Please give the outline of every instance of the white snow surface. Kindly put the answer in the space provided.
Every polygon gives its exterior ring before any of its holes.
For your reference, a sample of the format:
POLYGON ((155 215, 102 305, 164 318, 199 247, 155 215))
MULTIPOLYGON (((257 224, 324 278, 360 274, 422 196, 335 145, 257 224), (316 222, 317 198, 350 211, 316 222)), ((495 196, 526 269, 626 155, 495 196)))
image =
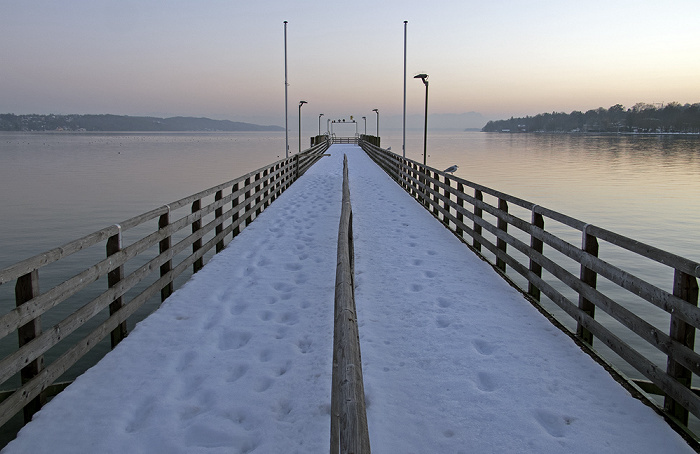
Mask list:
POLYGON ((348 155, 355 245, 356 296, 371 446, 375 453, 533 453, 694 452, 653 410, 634 398, 515 291, 377 167, 356 145, 333 145, 325 156, 185 285, 177 291, 118 346, 34 416, 2 453, 321 453, 329 450, 333 307, 338 223, 340 214, 343 153, 348 155))

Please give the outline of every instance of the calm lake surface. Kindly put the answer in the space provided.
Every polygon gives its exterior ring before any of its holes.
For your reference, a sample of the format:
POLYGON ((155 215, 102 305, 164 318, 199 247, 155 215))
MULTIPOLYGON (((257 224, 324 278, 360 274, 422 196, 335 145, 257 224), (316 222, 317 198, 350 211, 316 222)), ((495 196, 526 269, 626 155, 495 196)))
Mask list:
MULTIPOLYGON (((284 157, 285 133, 0 133, 0 268, 133 216, 232 179, 284 157)), ((474 132, 431 132, 428 141, 428 165, 441 169, 458 164, 457 176, 505 192, 688 258, 700 262, 700 139, 696 136, 601 136, 514 134, 498 134, 474 132)), ((614 256, 605 259, 630 266, 641 277, 670 289, 673 277, 643 265, 637 267, 635 257, 614 256)), ((407 133, 406 157, 423 162, 423 131, 407 133)), ((400 130, 382 133, 382 145, 401 155, 402 134, 400 130)), ((8 284, 0 287, 3 308, 15 304, 8 284)), ((657 323, 667 332, 667 320, 660 316, 657 323)), ((296 151, 296 138, 289 137, 292 151, 296 151)), ((580 233, 569 241, 580 245, 580 233)), ((636 373, 621 366, 630 376, 636 373)))

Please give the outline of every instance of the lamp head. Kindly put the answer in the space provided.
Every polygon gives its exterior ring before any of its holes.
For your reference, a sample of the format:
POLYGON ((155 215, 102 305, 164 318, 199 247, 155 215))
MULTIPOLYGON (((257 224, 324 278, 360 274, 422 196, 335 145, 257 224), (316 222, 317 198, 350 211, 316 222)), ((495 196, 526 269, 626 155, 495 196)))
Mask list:
POLYGON ((426 86, 428 83, 428 74, 420 73, 422 74, 415 75, 414 78, 420 78, 426 86))
POLYGON ((373 109, 372 111, 377 113, 378 115, 378 109, 374 108, 376 109, 373 109))
POLYGON ((307 103, 307 101, 302 101, 304 100, 300 101, 299 106, 300 108, 302 105, 307 103))

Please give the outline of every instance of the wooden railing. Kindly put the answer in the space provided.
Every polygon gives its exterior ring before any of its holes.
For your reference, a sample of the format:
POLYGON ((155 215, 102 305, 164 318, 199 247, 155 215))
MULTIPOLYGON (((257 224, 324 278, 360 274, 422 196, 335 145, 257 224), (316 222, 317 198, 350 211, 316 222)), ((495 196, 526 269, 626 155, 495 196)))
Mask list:
POLYGON ((0 382, 7 389, 6 382, 21 374, 20 389, 3 393, 0 405, 0 426, 24 408, 25 422, 40 408, 51 385, 84 355, 110 334, 112 349, 126 334, 126 320, 150 298, 159 293, 162 301, 173 292, 175 278, 191 267, 194 273, 203 267, 205 254, 214 248, 217 253, 224 249, 226 240, 231 240, 312 165, 322 157, 329 144, 325 142, 303 152, 222 184, 98 231, 64 245, 0 270, 0 285, 15 281, 16 304, 4 303, 5 311, 0 317, 0 339, 17 332, 20 348, 0 359, 0 382), (42 293, 39 289, 39 271, 49 264, 66 259, 74 253, 103 244, 108 255, 83 271, 42 293), (49 364, 44 364, 44 354, 87 323, 97 324, 87 334, 63 347, 64 352, 49 364), (79 304, 68 306, 67 300, 75 295, 85 295, 88 286, 106 275, 108 288, 95 297, 83 296, 79 304), (49 310, 60 305, 68 315, 42 330, 42 319, 49 310), (127 245, 124 233, 132 229, 137 231, 146 229, 146 233, 127 245), (140 284, 143 289, 127 301, 127 292, 140 284), (179 210, 187 210, 179 219, 175 215, 179 210), (152 230, 148 228, 148 222, 157 223, 152 230), (103 320, 96 316, 102 313, 103 320))
POLYGON ((331 405, 331 421, 330 454, 361 453, 370 454, 370 447, 362 372, 358 326, 354 295, 354 254, 352 224, 352 211, 349 187, 347 157, 344 157, 342 206, 338 237, 334 322, 334 336, 331 405))
POLYGON ((330 139, 332 144, 353 144, 357 145, 360 138, 356 137, 340 137, 332 136, 330 139))
POLYGON ((442 172, 361 141, 360 145, 374 161, 456 235, 479 253, 485 249, 494 255, 492 265, 505 276, 507 267, 524 278, 526 288, 520 288, 538 307, 542 293, 576 322, 575 338, 590 346, 595 337, 650 381, 634 382, 648 392, 665 395, 663 411, 667 417, 687 428, 689 412, 700 418, 700 399, 690 382, 700 374, 700 356, 694 349, 695 331, 700 325, 697 279, 700 275, 700 263, 659 249, 518 198, 442 172), (653 284, 599 258, 599 241, 608 249, 620 250, 622 254, 631 254, 634 262, 649 261, 664 267, 674 280, 667 282, 669 290, 653 284), (641 304, 654 306, 666 312, 671 328, 665 331, 643 317, 630 306, 614 300, 610 295, 609 287, 632 296, 641 304), (663 367, 622 337, 635 339, 634 344, 649 345, 666 357, 667 368, 663 367), (561 227, 580 233, 582 247, 576 246, 552 233, 561 227), (609 314, 605 324, 596 319, 596 309, 609 314), (564 290, 568 286, 578 298, 566 297, 564 290), (598 275, 606 280, 605 291, 597 282, 598 275), (513 208, 526 215, 524 219, 515 215, 513 208), (547 230, 550 221, 555 228, 547 230))

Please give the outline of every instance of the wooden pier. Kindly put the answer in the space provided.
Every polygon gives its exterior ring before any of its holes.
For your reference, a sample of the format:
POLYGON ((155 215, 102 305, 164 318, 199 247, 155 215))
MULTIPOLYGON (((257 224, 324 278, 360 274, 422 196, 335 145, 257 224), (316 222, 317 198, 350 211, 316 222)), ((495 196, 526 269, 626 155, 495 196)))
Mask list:
MULTIPOLYGON (((700 327, 697 279, 700 275, 700 264, 529 202, 431 168, 378 147, 378 137, 364 136, 357 138, 330 138, 299 154, 207 190, 104 229, 0 271, 0 284, 15 283, 15 306, 0 315, 0 339, 17 333, 18 349, 0 360, 0 375, 5 386, 19 380, 17 388, 3 393, 0 405, 0 425, 5 423, 22 410, 28 422, 50 396, 66 386, 56 381, 83 356, 109 336, 112 349, 127 335, 127 319, 152 298, 167 299, 175 289, 177 277, 188 270, 196 274, 211 254, 219 252, 328 151, 331 144, 357 144, 382 170, 467 246, 464 253, 477 254, 555 324, 608 369, 621 384, 657 411, 697 450, 697 435, 688 428, 690 417, 700 417, 700 397, 691 382, 700 372, 700 355, 694 350, 695 329, 700 327), (625 250, 641 259, 657 262, 668 268, 674 279, 663 289, 599 258, 600 244, 625 250), (39 275, 43 268, 90 248, 106 250, 105 257, 42 293, 39 275), (598 275, 669 314, 669 330, 664 332, 597 286, 598 275), (593 350, 600 341, 646 378, 642 380, 627 379, 593 350), (631 333, 668 357, 665 368, 622 339, 621 332, 631 333), (47 312, 80 296, 86 293, 79 308, 47 326, 47 312), (575 330, 568 330, 540 303, 546 296, 575 322, 575 330), (576 246, 547 228, 551 223, 578 231, 582 242, 576 246), (596 311, 604 312, 616 322, 615 327, 598 322, 596 311), (103 276, 107 287, 96 295, 88 290, 103 276), (45 353, 59 345, 63 353, 47 363, 45 353), (579 296, 574 301, 559 289, 564 284, 579 296), (578 272, 572 273, 570 261, 575 262, 578 272), (661 404, 650 395, 664 396, 661 404), (73 332, 84 332, 78 340, 73 332)), ((357 311, 354 306, 354 278, 352 208, 346 166, 338 241, 331 411, 331 452, 369 452, 369 440, 362 379, 357 311)))

